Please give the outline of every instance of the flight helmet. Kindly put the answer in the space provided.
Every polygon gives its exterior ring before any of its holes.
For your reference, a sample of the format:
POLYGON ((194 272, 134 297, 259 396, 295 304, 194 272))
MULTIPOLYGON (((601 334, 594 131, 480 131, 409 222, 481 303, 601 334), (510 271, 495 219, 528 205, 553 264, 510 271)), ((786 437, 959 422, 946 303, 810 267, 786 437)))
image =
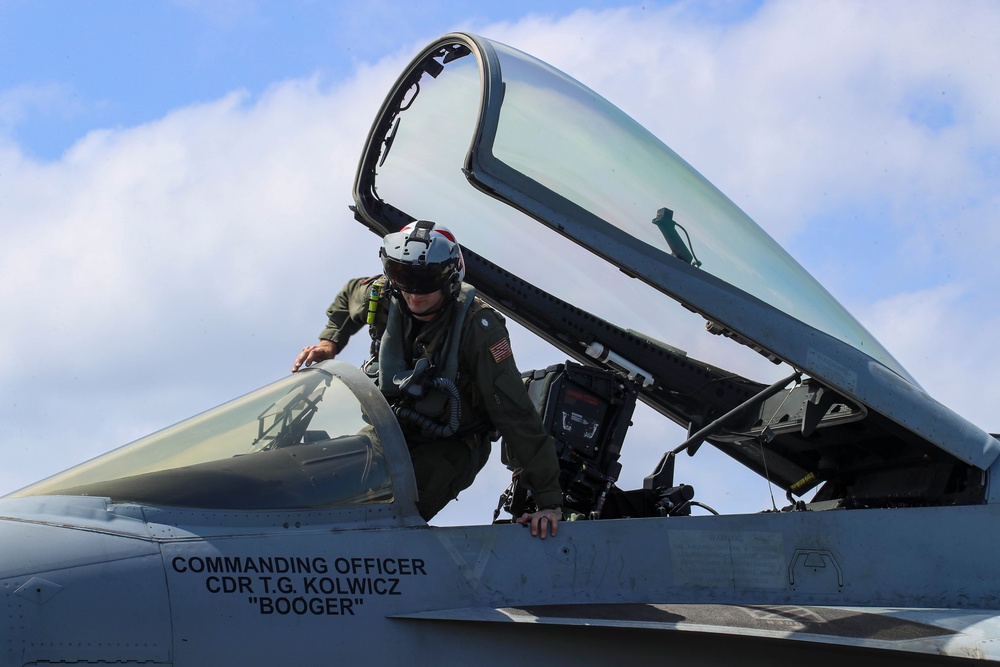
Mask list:
POLYGON ((384 237, 380 255, 385 274, 397 289, 414 294, 428 294, 440 289, 448 296, 453 298, 458 295, 465 272, 464 258, 453 234, 445 226, 429 221, 418 221, 384 237))

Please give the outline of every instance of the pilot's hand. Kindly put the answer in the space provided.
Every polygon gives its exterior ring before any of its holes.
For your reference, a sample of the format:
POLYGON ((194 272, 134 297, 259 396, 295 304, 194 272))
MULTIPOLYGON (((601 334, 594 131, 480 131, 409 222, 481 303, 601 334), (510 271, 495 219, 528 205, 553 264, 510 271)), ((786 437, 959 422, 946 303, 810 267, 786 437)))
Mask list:
POLYGON ((303 366, 307 367, 315 363, 336 357, 337 347, 331 340, 322 339, 318 344, 304 347, 296 359, 291 369, 293 373, 297 371, 303 366))
POLYGON ((523 524, 530 522, 531 532, 532 536, 539 536, 543 539, 545 539, 549 530, 552 536, 556 536, 558 524, 562 517, 562 512, 560 508, 538 510, 533 513, 526 513, 517 520, 518 523, 523 524))

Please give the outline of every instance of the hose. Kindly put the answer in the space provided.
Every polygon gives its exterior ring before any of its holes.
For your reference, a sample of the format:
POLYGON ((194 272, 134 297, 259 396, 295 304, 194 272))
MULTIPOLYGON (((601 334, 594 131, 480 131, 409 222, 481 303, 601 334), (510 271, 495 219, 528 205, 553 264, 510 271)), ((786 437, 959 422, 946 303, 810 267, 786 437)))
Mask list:
POLYGON ((437 376, 426 385, 432 389, 436 389, 445 392, 448 396, 448 423, 438 423, 428 416, 420 413, 411 408, 400 406, 393 409, 398 419, 414 424, 420 427, 424 434, 432 437, 445 438, 452 436, 458 431, 461 414, 461 403, 458 389, 454 382, 447 378, 437 376))

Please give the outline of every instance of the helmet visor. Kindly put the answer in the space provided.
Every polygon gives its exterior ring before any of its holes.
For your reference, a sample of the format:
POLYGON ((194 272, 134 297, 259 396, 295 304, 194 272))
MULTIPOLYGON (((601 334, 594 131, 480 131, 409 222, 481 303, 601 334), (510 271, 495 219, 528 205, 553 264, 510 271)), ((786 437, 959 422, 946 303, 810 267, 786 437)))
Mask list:
POLYGON ((402 291, 413 294, 429 294, 446 287, 454 270, 450 263, 425 265, 405 263, 388 257, 383 257, 383 263, 386 275, 395 286, 402 291))

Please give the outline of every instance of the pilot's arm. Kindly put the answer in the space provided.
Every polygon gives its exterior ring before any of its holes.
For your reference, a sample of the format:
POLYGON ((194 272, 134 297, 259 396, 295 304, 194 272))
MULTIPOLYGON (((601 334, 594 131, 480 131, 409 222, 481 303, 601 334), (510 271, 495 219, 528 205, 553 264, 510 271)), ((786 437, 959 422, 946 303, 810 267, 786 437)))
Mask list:
POLYGON ((559 483, 559 466, 554 439, 544 431, 540 417, 529 399, 511 350, 509 335, 502 317, 489 307, 476 312, 466 333, 469 343, 466 361, 473 370, 475 384, 483 400, 483 405, 493 424, 503 437, 505 445, 503 456, 506 463, 521 470, 520 480, 531 492, 539 511, 519 518, 518 523, 530 523, 532 535, 555 535, 561 515, 562 492, 559 483))
POLYGON ((320 334, 318 344, 303 347, 292 366, 292 372, 327 359, 333 358, 343 350, 352 335, 366 325, 371 284, 377 277, 352 279, 343 287, 327 310, 328 321, 326 326, 320 334))

